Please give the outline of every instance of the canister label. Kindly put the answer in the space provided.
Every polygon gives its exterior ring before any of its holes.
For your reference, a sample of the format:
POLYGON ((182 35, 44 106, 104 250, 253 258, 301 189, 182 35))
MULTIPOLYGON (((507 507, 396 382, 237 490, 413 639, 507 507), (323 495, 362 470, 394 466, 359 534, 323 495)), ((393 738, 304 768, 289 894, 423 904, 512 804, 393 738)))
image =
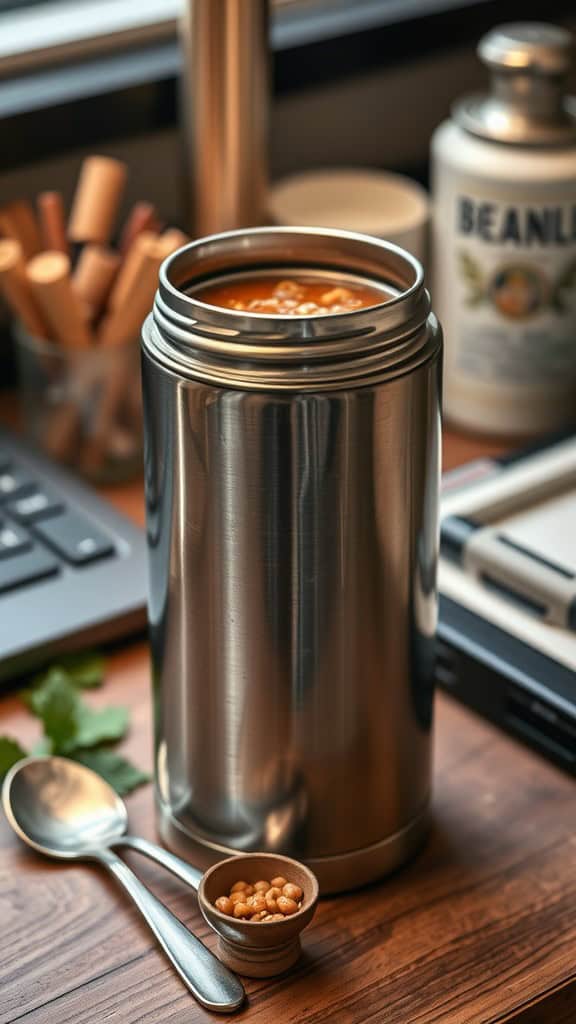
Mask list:
POLYGON ((456 322, 454 353, 454 369, 478 380, 540 388, 553 381, 567 383, 567 377, 576 380, 576 200, 547 204, 485 200, 466 192, 455 195, 452 225, 456 322))

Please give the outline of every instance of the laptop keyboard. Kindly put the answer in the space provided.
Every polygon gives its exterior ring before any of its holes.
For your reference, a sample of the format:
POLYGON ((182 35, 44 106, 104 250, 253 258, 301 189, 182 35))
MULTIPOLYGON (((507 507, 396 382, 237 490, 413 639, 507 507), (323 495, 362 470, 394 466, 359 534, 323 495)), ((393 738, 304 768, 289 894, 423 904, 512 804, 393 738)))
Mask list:
POLYGON ((15 589, 32 586, 39 581, 62 573, 66 566, 78 569, 97 560, 110 559, 117 555, 111 536, 101 530, 63 495, 47 485, 40 475, 31 473, 6 451, 0 448, 0 596, 15 589))

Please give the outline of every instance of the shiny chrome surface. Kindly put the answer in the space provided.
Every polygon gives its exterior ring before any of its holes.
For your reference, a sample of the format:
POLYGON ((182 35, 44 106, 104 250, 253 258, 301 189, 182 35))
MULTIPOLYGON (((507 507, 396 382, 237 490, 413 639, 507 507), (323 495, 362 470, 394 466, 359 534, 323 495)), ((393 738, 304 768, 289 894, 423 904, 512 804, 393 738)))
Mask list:
POLYGON ((329 866, 331 890, 354 884, 354 865, 373 847, 363 882, 386 871, 420 843, 429 799, 439 456, 439 329, 430 311, 418 263, 400 250, 361 236, 332 232, 267 229, 206 240, 186 248, 164 265, 156 306, 143 334, 148 531, 150 551, 150 612, 155 696, 157 789, 164 837, 204 845, 208 856, 250 850, 285 853, 311 863, 323 884, 322 864, 329 866), (201 304, 190 293, 196 277, 270 261, 284 252, 286 263, 344 270, 373 278, 397 292, 391 301, 370 309, 332 316, 293 318, 250 316, 201 304))
POLYGON ((145 856, 166 869, 181 881, 197 892, 202 876, 202 871, 171 853, 164 848, 141 837, 129 835, 123 835, 114 840, 110 844, 113 848, 120 847, 129 848, 145 856))
MULTIPOLYGON (((358 888, 393 871, 410 859, 420 850, 427 836, 430 823, 430 807, 427 803, 423 810, 404 828, 369 846, 328 857, 306 857, 306 864, 320 879, 322 896, 358 888)), ((159 830, 164 842, 184 857, 193 858, 194 862, 205 869, 237 853, 234 849, 213 843, 192 834, 177 821, 168 805, 157 794, 157 813, 159 830)))
POLYGON ((504 143, 540 146, 567 146, 576 143, 576 99, 566 96, 567 77, 574 59, 574 38, 568 29, 540 22, 522 22, 497 26, 480 40, 477 54, 491 72, 491 94, 470 96, 458 101, 453 108, 453 116, 460 126, 476 135, 504 143))
POLYGON ((137 906, 165 953, 186 985, 201 1005, 218 1012, 228 1012, 238 1008, 243 1001, 244 991, 239 981, 142 883, 111 848, 116 845, 127 845, 158 861, 197 889, 202 874, 184 863, 178 866, 177 859, 144 840, 123 836, 127 823, 127 816, 124 804, 107 783, 93 771, 68 759, 57 757, 40 757, 21 760, 7 773, 2 790, 2 802, 9 824, 27 845, 48 856, 66 860, 88 859, 103 864, 137 906))
POLYGON ((181 112, 190 182, 191 230, 196 236, 262 223, 265 215, 268 154, 267 118, 269 99, 268 0, 186 0, 181 27, 181 36, 184 52, 181 112))

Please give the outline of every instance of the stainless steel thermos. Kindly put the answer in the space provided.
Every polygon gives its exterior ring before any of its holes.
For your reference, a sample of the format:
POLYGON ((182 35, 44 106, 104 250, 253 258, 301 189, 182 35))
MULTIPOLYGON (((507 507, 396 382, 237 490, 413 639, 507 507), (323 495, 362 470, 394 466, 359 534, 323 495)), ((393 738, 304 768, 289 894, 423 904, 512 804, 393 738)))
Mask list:
POLYGON ((325 892, 351 888, 388 872, 412 853, 424 838, 429 804, 439 461, 439 387, 441 336, 417 260, 398 248, 362 235, 324 230, 260 228, 212 236, 189 245, 164 262, 154 309, 143 329, 147 521, 150 557, 150 617, 154 684, 157 799, 160 832, 167 844, 202 865, 241 850, 281 851, 304 860, 316 871, 325 892), (387 302, 343 314, 280 317, 209 306, 194 295, 202 284, 277 269, 324 276, 331 282, 359 281, 384 289, 387 302))

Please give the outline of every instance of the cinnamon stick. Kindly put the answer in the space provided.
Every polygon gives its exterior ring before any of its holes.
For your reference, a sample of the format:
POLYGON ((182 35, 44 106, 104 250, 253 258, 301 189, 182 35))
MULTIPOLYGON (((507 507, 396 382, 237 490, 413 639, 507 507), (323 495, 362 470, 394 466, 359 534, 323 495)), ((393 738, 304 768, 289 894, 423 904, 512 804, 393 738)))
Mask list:
POLYGON ((112 158, 101 156, 94 156, 84 159, 71 213, 68 234, 71 241, 79 243, 90 242, 104 244, 108 243, 112 232, 127 174, 127 169, 124 163, 112 158))
POLYGON ((61 193, 54 191, 46 191, 39 194, 37 200, 37 206, 40 223, 43 247, 47 250, 59 251, 68 254, 69 249, 66 234, 66 230, 63 199, 61 193))
POLYGON ((166 256, 161 240, 153 238, 141 241, 142 235, 135 244, 140 243, 141 256, 138 272, 129 295, 129 300, 111 306, 111 313, 104 319, 99 336, 100 343, 106 345, 121 345, 137 339, 143 322, 152 306, 158 281, 158 272, 161 264, 166 256))
POLYGON ((50 328, 52 338, 69 347, 89 347, 94 340, 84 317, 80 302, 72 287, 69 258, 61 252, 49 251, 36 256, 26 267, 26 276, 34 296, 50 328))
POLYGON ((16 240, 21 244, 24 259, 28 260, 40 251, 41 245, 38 225, 31 204, 25 200, 15 200, 0 206, 0 232, 5 236, 16 240))
POLYGON ((73 288, 83 303, 91 319, 96 319, 104 307, 120 265, 120 256, 114 250, 91 244, 84 247, 72 279, 73 288))
POLYGON ((160 237, 160 243, 166 257, 170 254, 190 242, 190 238, 182 230, 175 228, 168 228, 160 237))
POLYGON ((124 226, 120 237, 119 246, 120 253, 125 257, 137 237, 145 231, 150 231, 157 233, 160 228, 160 222, 157 215, 155 207, 150 202, 140 201, 135 204, 124 226))
POLYGON ((27 280, 22 248, 19 242, 13 239, 2 239, 0 243, 0 280, 4 294, 9 305, 15 316, 20 320, 27 331, 34 337, 48 339, 49 331, 27 280))
POLYGON ((144 231, 136 238, 127 255, 121 267, 109 299, 109 309, 114 310, 125 304, 131 294, 140 274, 146 258, 147 247, 158 239, 157 235, 149 231, 144 231))

